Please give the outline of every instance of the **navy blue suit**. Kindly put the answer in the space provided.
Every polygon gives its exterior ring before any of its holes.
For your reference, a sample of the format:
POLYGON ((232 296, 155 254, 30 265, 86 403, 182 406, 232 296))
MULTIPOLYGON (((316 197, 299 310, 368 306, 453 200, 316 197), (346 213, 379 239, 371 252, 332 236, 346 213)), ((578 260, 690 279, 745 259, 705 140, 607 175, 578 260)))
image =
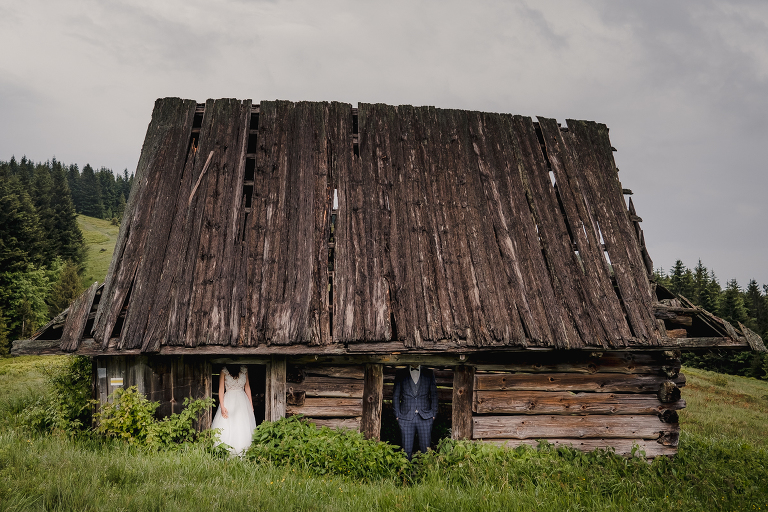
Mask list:
POLYGON ((433 370, 421 368, 418 384, 414 384, 408 368, 397 371, 396 375, 393 396, 393 408, 400 427, 402 438, 402 447, 410 459, 412 456, 415 433, 418 432, 420 452, 425 453, 431 442, 431 433, 433 421, 437 413, 438 402, 436 381, 433 370))

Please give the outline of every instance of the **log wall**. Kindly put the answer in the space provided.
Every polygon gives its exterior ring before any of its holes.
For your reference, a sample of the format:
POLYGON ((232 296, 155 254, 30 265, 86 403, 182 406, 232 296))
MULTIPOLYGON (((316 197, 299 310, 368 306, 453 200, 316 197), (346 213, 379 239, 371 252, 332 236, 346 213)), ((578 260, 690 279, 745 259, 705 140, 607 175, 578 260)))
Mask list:
MULTIPOLYGON (((118 387, 127 388, 133 385, 150 400, 160 402, 156 415, 161 418, 182 411, 184 398, 201 398, 210 397, 212 392, 212 367, 210 361, 203 357, 178 357, 172 358, 152 356, 112 356, 94 358, 94 398, 103 404, 118 387)), ((212 414, 209 410, 201 419, 200 428, 208 428, 212 420, 212 414)))
POLYGON ((286 416, 301 414, 318 426, 323 426, 360 429, 363 412, 363 402, 365 369, 363 365, 334 366, 325 366, 317 364, 289 364, 286 379, 286 416))
POLYGON ((654 353, 570 354, 558 361, 555 357, 547 364, 541 364, 522 355, 517 362, 507 365, 478 365, 475 369, 472 406, 472 438, 513 447, 523 444, 535 445, 542 439, 556 445, 568 445, 580 449, 610 448, 621 454, 631 454, 635 445, 649 457, 676 454, 679 435, 678 415, 676 411, 685 407, 678 389, 685 384, 685 377, 679 373, 680 366, 679 353, 658 352, 654 353))

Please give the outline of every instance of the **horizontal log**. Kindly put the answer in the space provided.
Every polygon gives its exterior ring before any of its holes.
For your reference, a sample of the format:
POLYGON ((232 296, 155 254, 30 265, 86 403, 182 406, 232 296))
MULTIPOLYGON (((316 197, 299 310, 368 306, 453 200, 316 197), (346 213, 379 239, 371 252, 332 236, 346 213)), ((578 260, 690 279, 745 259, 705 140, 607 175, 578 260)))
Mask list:
MULTIPOLYGON (((666 376, 660 375, 641 375, 599 374, 591 375, 568 373, 536 374, 519 374, 501 373, 497 374, 476 374, 474 389, 478 391, 483 390, 577 391, 589 391, 613 393, 617 392, 632 393, 642 393, 657 392, 662 383, 668 380, 666 376)), ((683 386, 686 378, 682 374, 672 380, 679 386, 683 386)))
MULTIPOLYGON (((271 355, 297 356, 296 362, 324 360, 333 361, 347 361, 355 363, 410 364, 422 364, 438 366, 452 366, 460 364, 473 364, 477 361, 487 363, 502 354, 559 353, 558 349, 532 346, 488 347, 470 347, 457 343, 446 343, 438 347, 408 349, 400 342, 360 345, 373 345, 367 353, 365 347, 347 348, 342 344, 335 343, 321 346, 309 345, 260 345, 253 347, 214 345, 202 345, 197 347, 163 346, 154 354, 165 355, 188 355, 195 356, 206 355, 236 357, 271 355)), ((639 345, 637 340, 628 340, 629 346, 610 350, 616 353, 657 353, 662 350, 673 349, 697 349, 716 348, 740 350, 751 349, 745 337, 741 336, 736 339, 725 337, 680 338, 660 338, 658 345, 639 345)), ((99 344, 90 338, 83 339, 75 354, 91 356, 111 356, 142 355, 141 349, 116 349, 120 338, 110 338, 108 350, 103 350, 99 344)), ((28 344, 37 340, 19 340, 14 342, 14 354, 65 354, 56 344, 39 350, 28 344)), ((598 347, 584 347, 570 352, 592 353, 598 347)))
POLYGON ((307 417, 316 418, 328 418, 351 417, 360 417, 362 413, 362 400, 359 405, 349 406, 327 407, 320 406, 314 407, 305 405, 303 406, 287 406, 286 411, 286 416, 291 416, 301 414, 307 417))
POLYGON ((308 376, 322 376, 336 378, 340 378, 357 379, 362 380, 364 376, 364 367, 361 365, 339 366, 322 366, 308 365, 303 368, 304 372, 308 376))
POLYGON ((473 416, 473 439, 529 439, 552 438, 614 438, 637 439, 659 439, 663 432, 679 432, 678 424, 663 423, 656 415, 576 416, 550 415, 528 416, 473 416))
POLYGON ((329 377, 307 376, 302 383, 286 383, 287 392, 292 393, 303 391, 306 397, 339 397, 362 398, 363 394, 363 381, 356 379, 346 379, 329 377))
MULTIPOLYGON (((598 449, 612 449, 616 454, 626 456, 634 454, 636 456, 641 456, 643 452, 647 458, 675 455, 677 451, 677 447, 666 446, 654 440, 634 439, 567 439, 558 438, 554 439, 542 439, 555 447, 568 446, 583 451, 592 451, 598 449)), ((515 448, 522 445, 538 446, 540 440, 534 439, 495 439, 481 441, 509 448, 515 448)))
POLYGON ((684 408, 686 404, 682 400, 672 403, 662 403, 655 394, 629 394, 584 392, 576 393, 569 392, 521 391, 489 391, 479 390, 474 393, 473 411, 479 414, 541 414, 580 415, 593 414, 618 415, 658 414, 666 410, 676 410, 684 408))
POLYGON ((306 421, 313 423, 318 427, 325 426, 334 429, 350 429, 359 431, 360 427, 361 417, 355 418, 306 418, 306 421))
POLYGON ((13 342, 11 352, 12 356, 31 355, 44 355, 63 354, 65 353, 61 348, 60 340, 17 340, 13 342))
POLYGON ((685 338, 689 335, 686 329, 681 328, 679 329, 668 329, 667 328, 666 333, 669 338, 678 339, 685 338))

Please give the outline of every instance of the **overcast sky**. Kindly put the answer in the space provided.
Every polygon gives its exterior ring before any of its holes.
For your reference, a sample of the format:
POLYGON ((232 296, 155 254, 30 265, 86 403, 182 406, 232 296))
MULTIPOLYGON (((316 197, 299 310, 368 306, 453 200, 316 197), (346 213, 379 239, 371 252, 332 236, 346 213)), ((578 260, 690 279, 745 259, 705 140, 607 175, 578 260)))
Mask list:
POLYGON ((0 0, 0 161, 24 155, 36 162, 54 157, 64 162, 134 172, 156 97, 175 96, 203 101, 209 98, 319 100, 424 105, 550 117, 594 120, 608 124, 623 187, 631 189, 654 264, 669 269, 678 257, 692 268, 699 259, 716 272, 722 285, 735 277, 743 287, 751 277, 768 285, 766 203, 768 175, 768 1, 712 1, 446 1, 102 1, 0 0))

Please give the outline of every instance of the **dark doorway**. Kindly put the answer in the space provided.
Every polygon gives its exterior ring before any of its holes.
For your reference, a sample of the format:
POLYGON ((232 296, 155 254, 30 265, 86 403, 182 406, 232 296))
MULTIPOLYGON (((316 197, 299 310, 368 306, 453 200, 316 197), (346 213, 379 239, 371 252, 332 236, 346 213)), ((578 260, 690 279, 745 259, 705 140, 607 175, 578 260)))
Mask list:
MULTIPOLYGON (((249 382, 250 386, 254 409, 254 415, 257 426, 265 420, 265 403, 266 381, 266 365, 256 364, 246 364, 248 371, 249 382)), ((221 371, 224 365, 213 365, 212 386, 212 396, 215 400, 214 411, 219 407, 219 380, 221 371)), ((229 366, 242 366, 236 363, 233 363, 229 366)))
MULTIPOLYGON (((451 437, 452 408, 453 378, 453 368, 429 367, 434 370, 438 389, 438 412, 433 425, 430 447, 434 448, 441 439, 451 437)), ((381 441, 385 441, 399 447, 401 440, 399 427, 395 418, 392 402, 395 374, 397 370, 404 366, 385 365, 384 370, 384 384, 382 410, 381 441)))

